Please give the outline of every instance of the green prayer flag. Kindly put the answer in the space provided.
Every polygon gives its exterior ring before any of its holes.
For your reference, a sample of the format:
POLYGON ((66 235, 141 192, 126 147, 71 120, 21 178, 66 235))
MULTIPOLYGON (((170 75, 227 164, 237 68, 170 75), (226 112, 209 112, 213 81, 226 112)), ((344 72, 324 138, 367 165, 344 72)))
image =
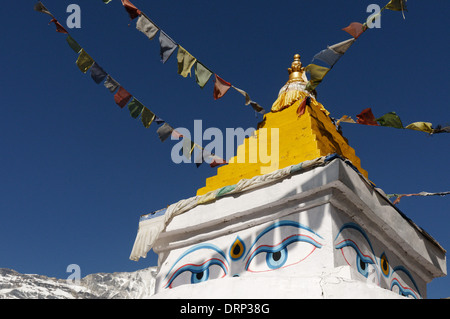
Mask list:
POLYGON ((44 13, 51 16, 52 18, 53 16, 49 10, 45 7, 41 1, 37 1, 39 2, 35 4, 34 9, 35 10, 39 12, 44 13))
POLYGON ((69 34, 66 39, 67 42, 74 52, 75 51, 76 53, 80 53, 80 52, 82 48, 69 34))
POLYGON ((375 120, 382 126, 387 126, 401 129, 404 128, 402 123, 400 119, 396 113, 394 112, 390 112, 375 120))
POLYGON ((311 91, 315 90, 316 87, 320 84, 322 80, 309 80, 305 88, 306 90, 311 92, 311 91))
POLYGON ((315 64, 309 64, 305 69, 305 71, 309 72, 311 77, 311 82, 320 80, 321 81, 328 72, 331 69, 325 67, 319 66, 315 64))
POLYGON ((194 64, 196 60, 193 56, 182 47, 178 44, 177 62, 178 60, 178 72, 181 76, 186 77, 191 74, 191 69, 194 64))
POLYGON ((392 0, 384 7, 387 9, 394 11, 407 11, 406 2, 405 0, 392 0))
POLYGON ((213 73, 202 64, 200 62, 196 61, 194 69, 195 71, 196 81, 198 85, 202 88, 204 87, 213 73))
POLYGON ((143 111, 144 109, 144 105, 135 98, 133 97, 132 101, 128 104, 128 108, 130 112, 130 114, 133 118, 137 118, 143 111))
POLYGON ((76 63, 80 70, 84 73, 86 73, 88 69, 92 66, 95 61, 86 53, 84 49, 81 49, 80 53, 76 62, 76 63))
POLYGON ((415 122, 410 124, 405 127, 407 129, 409 129, 431 133, 433 132, 432 125, 432 123, 426 122, 415 122))
POLYGON ((154 113, 144 106, 143 110, 141 114, 141 120, 145 128, 149 128, 151 124, 155 118, 156 117, 154 113))

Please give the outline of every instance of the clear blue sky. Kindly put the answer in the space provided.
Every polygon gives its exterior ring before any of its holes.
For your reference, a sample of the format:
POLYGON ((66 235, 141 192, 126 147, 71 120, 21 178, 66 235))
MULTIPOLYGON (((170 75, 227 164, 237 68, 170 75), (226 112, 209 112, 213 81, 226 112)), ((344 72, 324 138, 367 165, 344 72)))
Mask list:
MULTIPOLYGON (((139 216, 193 195, 216 170, 204 165, 197 169, 195 164, 174 164, 171 160, 171 149, 175 141, 160 142, 154 124, 148 129, 115 104, 111 93, 79 71, 75 63, 77 56, 66 44, 65 35, 55 32, 55 25, 48 25, 50 16, 33 11, 34 1, 10 1, 0 13, 2 28, 1 72, 0 163, 0 266, 14 269, 22 273, 34 273, 67 279, 66 266, 76 263, 80 266, 83 277, 91 273, 131 271, 157 265, 154 253, 136 263, 128 259, 136 234, 139 216)), ((219 76, 249 93, 252 98, 268 110, 287 79, 287 70, 295 53, 300 53, 305 66, 311 62, 313 56, 327 46, 348 39, 349 35, 341 29, 352 22, 365 22, 367 5, 374 3, 384 6, 388 0, 314 1, 153 1, 133 0, 134 4, 156 22, 166 33, 219 76)), ((380 28, 366 31, 338 62, 317 89, 319 101, 337 118, 345 114, 353 117, 368 106, 377 117, 391 111, 396 111, 405 125, 419 120, 444 125, 450 125, 448 63, 450 50, 448 39, 450 4, 447 0, 429 2, 410 0, 405 21, 399 12, 383 11, 380 28)), ((201 90, 192 78, 178 76, 175 54, 165 65, 160 62, 158 39, 151 41, 136 29, 118 0, 106 5, 100 0, 57 1, 45 0, 44 5, 66 26, 66 7, 73 2, 81 6, 81 28, 67 30, 102 67, 151 110, 175 127, 193 128, 194 119, 203 119, 203 127, 234 128, 256 127, 261 118, 243 103, 243 97, 233 89, 217 102, 212 99, 212 80, 201 90)), ((448 165, 450 140, 448 134, 429 135, 423 132, 343 123, 343 132, 369 174, 369 178, 387 193, 441 192, 450 190, 448 165)), ((446 248, 450 247, 449 197, 404 197, 398 207, 446 248)), ((430 298, 450 297, 450 278, 434 279, 428 286, 430 298)))

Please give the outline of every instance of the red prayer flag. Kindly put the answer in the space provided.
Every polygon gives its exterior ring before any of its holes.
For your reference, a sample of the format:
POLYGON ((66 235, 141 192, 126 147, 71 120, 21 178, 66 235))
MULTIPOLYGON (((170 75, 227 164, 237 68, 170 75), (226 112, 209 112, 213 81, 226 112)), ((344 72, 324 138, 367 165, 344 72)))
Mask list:
POLYGON ((297 113, 298 117, 302 116, 304 114, 307 104, 309 107, 310 103, 310 97, 305 97, 301 103, 300 103, 298 108, 297 109, 297 113))
POLYGON ((222 79, 218 76, 215 73, 215 82, 213 96, 214 94, 214 99, 216 100, 220 98, 225 95, 225 94, 229 89, 231 87, 231 83, 228 82, 222 79))
POLYGON ((132 20, 136 18, 141 15, 141 11, 136 7, 128 0, 121 0, 123 5, 128 13, 131 19, 132 20))
POLYGON ((371 110, 371 108, 365 108, 361 113, 357 115, 357 123, 367 125, 379 126, 371 110))
POLYGON ((50 21, 50 23, 48 24, 55 23, 57 33, 58 32, 68 34, 67 30, 54 18, 50 21))
POLYGON ((226 160, 223 159, 215 155, 213 155, 212 158, 212 160, 210 164, 210 167, 213 168, 220 165, 225 164, 227 164, 226 160))
POLYGON ((125 107, 129 100, 131 99, 132 95, 121 86, 120 85, 119 89, 114 96, 114 99, 117 105, 118 104, 121 108, 125 107))
POLYGON ((348 27, 341 29, 352 35, 356 40, 365 30, 366 32, 367 27, 364 23, 364 25, 358 22, 354 22, 347 26, 348 27))

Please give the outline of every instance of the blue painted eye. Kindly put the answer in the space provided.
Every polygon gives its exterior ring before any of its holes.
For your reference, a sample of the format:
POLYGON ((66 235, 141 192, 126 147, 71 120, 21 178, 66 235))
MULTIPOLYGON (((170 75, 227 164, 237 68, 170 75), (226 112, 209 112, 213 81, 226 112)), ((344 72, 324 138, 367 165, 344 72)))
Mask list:
POLYGON ((369 263, 364 261, 360 256, 361 255, 357 254, 356 262, 358 271, 365 277, 367 278, 368 276, 368 267, 369 263))
POLYGON ((184 284, 195 284, 223 277, 228 273, 228 268, 221 259, 213 258, 201 264, 186 264, 177 269, 170 278, 166 285, 166 288, 172 288, 184 284))
POLYGON ((266 255, 266 260, 267 266, 271 269, 277 269, 283 266, 286 262, 288 256, 288 252, 286 247, 284 247, 284 248, 278 251, 272 252, 268 252, 266 255))
POLYGON ((347 260, 352 261, 346 257, 346 253, 344 253, 344 248, 349 247, 353 249, 356 254, 356 267, 359 273, 366 277, 367 278, 369 274, 369 265, 374 265, 374 260, 368 255, 364 255, 360 249, 356 244, 355 242, 349 239, 346 239, 335 246, 336 249, 341 249, 346 259, 347 260))
POLYGON ((207 268, 203 270, 198 272, 192 272, 191 279, 191 283, 194 284, 206 281, 209 279, 209 268, 207 268))

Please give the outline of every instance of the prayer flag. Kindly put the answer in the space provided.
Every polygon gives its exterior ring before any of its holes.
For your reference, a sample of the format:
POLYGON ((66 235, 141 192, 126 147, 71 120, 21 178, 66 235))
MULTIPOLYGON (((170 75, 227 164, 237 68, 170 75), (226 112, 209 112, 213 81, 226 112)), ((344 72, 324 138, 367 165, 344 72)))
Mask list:
POLYGON ((160 127, 158 128, 157 133, 161 141, 164 142, 167 138, 171 136, 173 130, 174 130, 169 124, 165 123, 160 127))
POLYGON ((400 119, 396 113, 394 112, 390 112, 375 120, 382 126, 387 126, 402 129, 403 127, 403 125, 400 119))
POLYGON ((339 59, 343 54, 338 53, 333 50, 329 48, 328 48, 321 51, 314 56, 313 60, 316 59, 320 60, 326 63, 332 67, 339 59))
POLYGON ((84 49, 81 49, 81 51, 76 62, 76 63, 80 70, 84 73, 86 73, 89 68, 93 65, 94 61, 85 51, 84 49))
POLYGON ((177 44, 162 30, 161 30, 159 38, 160 44, 160 51, 161 61, 164 63, 169 59, 173 52, 177 47, 177 44))
POLYGON ((114 96, 114 99, 117 105, 118 105, 122 108, 127 104, 130 99, 131 99, 132 95, 121 86, 120 86, 118 90, 114 96))
POLYGON ((353 22, 348 26, 342 29, 354 37, 354 39, 357 39, 365 30, 366 32, 367 26, 364 24, 362 24, 358 22, 353 22))
POLYGON ((52 18, 53 16, 47 8, 43 5, 41 1, 39 1, 39 2, 35 4, 34 9, 36 11, 50 15, 52 18))
POLYGON ((216 100, 224 96, 231 86, 232 85, 228 82, 222 79, 216 74, 215 73, 215 78, 214 82, 215 82, 213 94, 215 100, 216 100))
POLYGON ((190 53, 185 50, 182 46, 178 45, 177 61, 178 63, 178 74, 179 74, 184 77, 187 77, 187 75, 191 75, 191 69, 194 64, 196 60, 190 53))
POLYGON ((136 25, 137 30, 141 31, 143 33, 151 40, 155 37, 159 29, 150 19, 143 14, 141 14, 138 19, 136 25))
POLYGON ((172 136, 173 138, 178 139, 183 138, 183 135, 177 131, 175 130, 172 131, 172 136))
POLYGON ((352 123, 356 123, 351 117, 347 115, 343 115, 336 123, 337 127, 340 123, 341 122, 352 123))
POLYGON ((104 83, 104 86, 112 93, 114 93, 120 85, 117 81, 116 81, 109 75, 108 74, 104 83))
POLYGON ((223 159, 215 155, 211 154, 210 158, 212 159, 211 164, 210 162, 210 167, 214 168, 215 167, 223 164, 227 164, 226 160, 223 159))
POLYGON ((92 79, 98 84, 104 80, 106 78, 107 74, 95 61, 90 70, 92 79))
POLYGON ((319 66, 315 64, 309 64, 309 65, 305 67, 305 71, 309 73, 311 77, 310 81, 321 81, 328 72, 331 69, 325 67, 319 66))
POLYGON ((66 39, 67 42, 74 52, 79 53, 81 50, 82 49, 80 45, 69 35, 68 35, 66 39))
POLYGON ((354 37, 328 47, 330 49, 334 51, 339 54, 344 54, 348 49, 355 41, 354 37))
POLYGON ((315 90, 316 87, 320 84, 322 80, 309 80, 305 88, 306 90, 311 92, 315 90))
POLYGON ((246 105, 250 104, 251 100, 248 94, 244 91, 232 85, 233 88, 240 93, 245 97, 245 105, 246 105))
POLYGON ((110 0, 103 0, 104 3, 107 4, 112 1, 110 0))
POLYGON ((159 125, 165 123, 165 121, 157 116, 156 115, 154 121, 159 125))
POLYGON ((133 118, 137 118, 143 111, 144 109, 144 105, 134 97, 133 98, 128 105, 128 107, 130 114, 133 118))
POLYGON ((409 129, 431 133, 433 132, 432 125, 432 123, 426 122, 415 122, 410 124, 405 127, 407 129, 409 129))
POLYGON ((394 11, 407 11, 406 2, 405 0, 392 0, 384 7, 387 9, 394 11))
POLYGON ((311 98, 308 96, 304 98, 297 109, 297 113, 298 117, 299 117, 304 114, 307 105, 310 106, 310 104, 311 98))
POLYGON ((200 62, 196 61, 195 66, 195 71, 196 81, 198 85, 202 88, 204 87, 210 78, 213 73, 202 64, 200 62))
POLYGON ((156 117, 154 113, 144 106, 143 110, 141 114, 141 120, 145 128, 149 128, 151 124, 155 118, 156 117))
POLYGON ((141 11, 134 6, 129 0, 121 0, 123 5, 125 9, 128 13, 130 17, 131 21, 140 15, 141 15, 141 11))
POLYGON ((67 30, 54 18, 50 21, 50 23, 48 24, 55 23, 57 33, 58 32, 68 34, 67 30))
POLYGON ((361 113, 357 115, 357 123, 367 125, 379 126, 371 110, 371 108, 365 108, 361 113))
POLYGON ((439 125, 434 129, 433 129, 432 133, 434 134, 441 133, 450 133, 450 126, 443 127, 440 125, 439 125))
POLYGON ((252 107, 256 112, 261 114, 265 114, 265 112, 264 108, 263 108, 257 103, 253 101, 250 101, 250 104, 252 107))

